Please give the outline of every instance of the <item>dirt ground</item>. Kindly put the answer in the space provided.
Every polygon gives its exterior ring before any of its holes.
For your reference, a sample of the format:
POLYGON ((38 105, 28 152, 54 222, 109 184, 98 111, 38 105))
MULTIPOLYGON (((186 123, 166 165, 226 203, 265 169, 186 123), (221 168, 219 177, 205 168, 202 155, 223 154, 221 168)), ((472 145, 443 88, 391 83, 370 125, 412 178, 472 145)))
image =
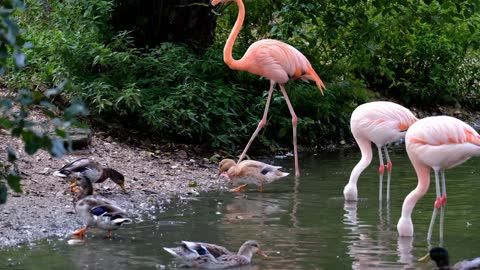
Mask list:
MULTIPOLYGON (((19 169, 23 175, 22 184, 23 194, 16 194, 10 190, 7 203, 0 206, 0 248, 11 246, 20 243, 32 241, 51 236, 68 237, 70 233, 82 226, 82 222, 75 213, 73 202, 73 196, 69 192, 66 180, 52 175, 54 171, 69 162, 81 157, 88 157, 104 166, 113 168, 124 174, 127 194, 123 194, 119 187, 110 180, 94 185, 95 192, 115 201, 135 217, 139 218, 144 214, 166 203, 172 198, 178 196, 194 196, 200 192, 222 189, 226 189, 226 181, 217 176, 217 164, 195 154, 190 154, 188 148, 170 151, 166 150, 159 150, 149 144, 143 144, 138 146, 125 144, 117 141, 101 131, 97 131, 93 134, 90 146, 82 150, 78 150, 59 159, 52 158, 46 151, 40 151, 32 157, 23 152, 21 141, 8 135, 0 135, 0 149, 5 149, 8 144, 13 145, 17 151, 19 158, 17 162, 19 169)), ((3 161, 7 157, 0 157, 3 161)))

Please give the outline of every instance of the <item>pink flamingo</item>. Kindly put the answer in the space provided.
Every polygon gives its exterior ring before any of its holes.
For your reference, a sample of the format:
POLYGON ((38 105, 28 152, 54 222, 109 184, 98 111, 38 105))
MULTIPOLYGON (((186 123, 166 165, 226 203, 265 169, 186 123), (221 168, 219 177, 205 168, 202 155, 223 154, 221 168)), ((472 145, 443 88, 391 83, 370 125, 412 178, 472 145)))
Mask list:
POLYGON ((440 239, 443 240, 443 225, 446 200, 447 200, 445 178, 445 170, 456 166, 466 161, 471 157, 480 155, 480 135, 470 126, 458 119, 447 116, 435 116, 425 118, 418 121, 410 127, 406 134, 406 146, 407 152, 417 174, 418 180, 417 187, 406 196, 402 208, 402 213, 397 225, 397 229, 400 236, 413 236, 414 231, 411 216, 413 209, 418 201, 428 190, 430 182, 430 168, 433 168, 435 174, 436 192, 436 199, 426 241, 430 241, 432 232, 438 209, 441 208, 440 219, 440 239), (439 173, 442 181, 440 188, 439 173))
POLYGON ((297 117, 291 104, 284 86, 290 80, 296 79, 309 80, 313 80, 323 95, 324 84, 320 78, 316 73, 308 60, 303 54, 293 47, 285 43, 276 40, 268 39, 261 40, 254 43, 249 47, 242 58, 238 60, 233 59, 232 52, 234 43, 242 26, 245 16, 245 8, 242 0, 212 0, 212 7, 222 2, 225 3, 233 1, 237 4, 239 11, 237 19, 224 47, 224 62, 232 69, 246 71, 266 78, 270 80, 270 88, 263 116, 256 129, 242 153, 237 163, 242 161, 251 144, 261 129, 266 123, 269 105, 273 92, 275 84, 279 84, 282 93, 285 99, 292 117, 293 135, 295 166, 295 175, 300 176, 298 161, 296 125, 297 127, 297 117))
POLYGON ((399 140, 404 137, 406 131, 417 119, 408 109, 395 103, 384 101, 377 101, 360 105, 353 111, 350 123, 351 131, 361 151, 362 157, 352 171, 350 177, 348 184, 344 187, 344 198, 348 201, 356 201, 358 197, 357 182, 360 175, 369 165, 372 159, 372 148, 371 144, 373 143, 377 146, 380 163, 379 168, 379 200, 382 201, 382 191, 383 175, 385 167, 382 152, 383 147, 387 162, 387 201, 389 201, 390 195, 390 182, 392 166, 386 145, 399 140))

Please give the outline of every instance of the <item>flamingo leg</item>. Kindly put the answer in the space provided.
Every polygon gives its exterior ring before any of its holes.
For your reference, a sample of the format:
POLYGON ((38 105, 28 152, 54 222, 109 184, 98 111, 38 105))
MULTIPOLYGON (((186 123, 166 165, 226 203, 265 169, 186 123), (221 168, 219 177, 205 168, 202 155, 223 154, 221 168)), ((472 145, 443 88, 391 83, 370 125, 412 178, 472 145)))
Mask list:
POLYGON ((383 159, 382 149, 381 146, 377 146, 378 150, 379 160, 380 163, 379 168, 379 201, 382 201, 383 180, 383 176, 385 167, 383 159))
POLYGON ((112 230, 108 230, 107 233, 106 237, 108 238, 112 238, 113 236, 112 230))
POLYGON ((440 241, 444 242, 443 241, 443 237, 444 221, 445 212, 446 196, 446 190, 445 175, 445 171, 443 170, 441 170, 442 184, 442 198, 441 196, 442 205, 440 215, 440 241))
POLYGON ((386 197, 387 203, 390 199, 390 187, 391 175, 392 167, 393 167, 389 156, 387 147, 385 144, 384 148, 387 164, 387 192, 386 197))
POLYGON ((258 191, 261 192, 263 192, 263 186, 260 184, 258 191))
POLYGON ((265 126, 267 119, 268 111, 270 103, 274 88, 276 82, 272 81, 271 82, 270 87, 263 116, 256 129, 243 151, 237 163, 240 163, 244 158, 253 141, 258 134, 261 129, 265 126))
POLYGON ((435 176, 436 192, 437 198, 434 204, 434 209, 427 236, 427 241, 430 242, 433 228, 438 210, 441 206, 440 200, 441 202, 441 197, 439 177, 439 171, 436 169, 434 169, 435 176))
POLYGON ((292 119, 293 139, 294 149, 295 169, 295 175, 296 177, 300 176, 299 164, 298 160, 297 139, 297 117, 295 113, 283 84, 279 84, 281 90, 287 103, 292 119))

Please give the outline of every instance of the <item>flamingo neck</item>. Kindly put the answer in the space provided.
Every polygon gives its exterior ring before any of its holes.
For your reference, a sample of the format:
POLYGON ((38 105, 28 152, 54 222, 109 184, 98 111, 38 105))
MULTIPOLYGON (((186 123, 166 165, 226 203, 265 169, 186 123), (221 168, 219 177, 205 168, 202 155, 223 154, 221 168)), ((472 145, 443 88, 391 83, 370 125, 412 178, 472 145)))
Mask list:
POLYGON ((418 179, 418 183, 416 188, 408 194, 404 201, 402 208, 402 218, 411 219, 411 215, 415 206, 419 199, 423 197, 428 190, 430 182, 430 167, 419 163, 412 160, 413 165, 417 174, 418 179))
POLYGON ((362 156, 360 160, 356 165, 352 171, 349 180, 349 184, 357 185, 356 184, 357 182, 359 177, 364 170, 368 167, 371 162, 373 154, 372 155, 372 151, 371 142, 368 140, 362 140, 358 139, 357 143, 361 151, 362 156))
POLYGON ((241 69, 241 65, 239 60, 235 60, 232 55, 233 47, 235 41, 239 33, 244 21, 245 15, 245 8, 243 3, 242 0, 233 0, 237 5, 239 10, 238 14, 237 19, 231 32, 226 42, 224 49, 224 62, 232 69, 239 70, 241 69))

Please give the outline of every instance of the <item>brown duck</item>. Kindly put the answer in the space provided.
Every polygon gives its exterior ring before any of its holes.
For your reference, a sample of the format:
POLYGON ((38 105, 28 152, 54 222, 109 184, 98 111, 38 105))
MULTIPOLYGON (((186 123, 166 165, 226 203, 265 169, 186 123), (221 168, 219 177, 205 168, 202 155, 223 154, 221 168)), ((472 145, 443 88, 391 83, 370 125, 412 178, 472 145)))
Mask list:
POLYGON ((223 175, 228 177, 232 181, 236 184, 243 184, 231 190, 235 192, 239 192, 244 189, 249 185, 247 184, 253 184, 258 186, 261 193, 263 190, 263 184, 268 184, 278 179, 290 174, 278 170, 282 167, 277 166, 273 166, 262 162, 251 160, 245 160, 237 164, 234 160, 230 159, 225 159, 220 162, 219 167, 219 175, 223 175))

